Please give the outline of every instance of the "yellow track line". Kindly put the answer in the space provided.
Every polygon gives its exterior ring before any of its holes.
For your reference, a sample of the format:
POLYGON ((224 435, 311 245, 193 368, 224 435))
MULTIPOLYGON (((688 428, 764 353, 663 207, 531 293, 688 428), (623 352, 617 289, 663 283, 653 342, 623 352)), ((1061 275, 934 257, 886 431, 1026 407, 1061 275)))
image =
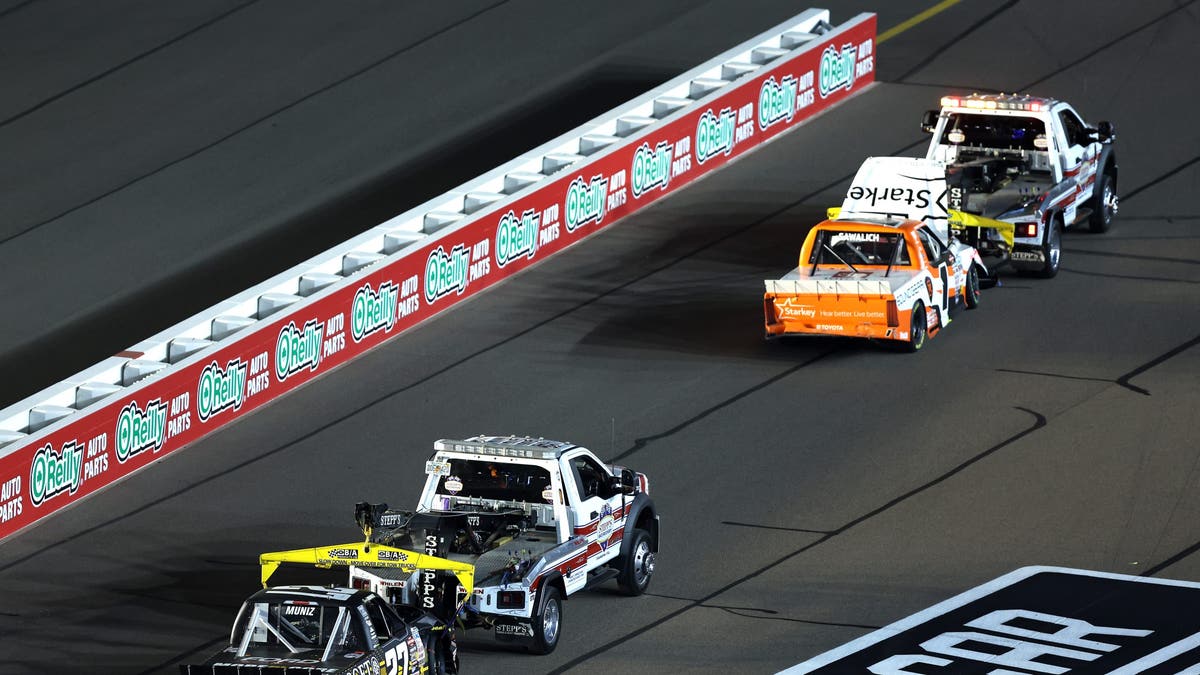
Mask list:
POLYGON ((876 37, 876 43, 880 44, 901 33, 906 31, 938 14, 952 6, 959 4, 960 0, 942 0, 942 1, 891 28, 876 37))

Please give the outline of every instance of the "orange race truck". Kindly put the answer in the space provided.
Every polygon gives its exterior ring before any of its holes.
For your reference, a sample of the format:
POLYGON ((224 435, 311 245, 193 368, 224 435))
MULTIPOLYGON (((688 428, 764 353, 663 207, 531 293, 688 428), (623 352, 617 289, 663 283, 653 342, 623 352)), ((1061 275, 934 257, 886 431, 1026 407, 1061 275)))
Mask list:
MULTIPOLYGON (((817 224, 808 234, 800 254, 798 267, 780 279, 765 281, 764 307, 766 336, 827 335, 878 339, 900 342, 914 352, 950 322, 950 311, 958 306, 973 309, 980 303, 980 277, 988 274, 978 252, 953 233, 962 215, 945 210, 945 172, 943 164, 922 159, 900 158, 870 158, 864 164, 853 181, 841 209, 829 209, 830 219, 817 224)), ((987 221, 971 220, 968 225, 988 227, 987 221)))

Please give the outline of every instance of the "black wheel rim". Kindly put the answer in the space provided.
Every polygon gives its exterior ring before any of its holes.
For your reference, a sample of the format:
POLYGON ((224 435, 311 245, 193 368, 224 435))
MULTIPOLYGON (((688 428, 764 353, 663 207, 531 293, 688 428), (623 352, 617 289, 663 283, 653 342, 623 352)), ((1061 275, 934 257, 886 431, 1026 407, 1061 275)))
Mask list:
POLYGON ((1103 188, 1101 205, 1103 222, 1107 225, 1110 224, 1119 207, 1118 197, 1110 179, 1106 180, 1103 188))
POLYGON ((1051 224, 1051 228, 1047 235, 1047 255, 1050 270, 1056 270, 1059 265, 1061 254, 1061 229, 1056 222, 1051 224))
POLYGON ((927 320, 924 307, 918 307, 914 309, 914 317, 912 321, 911 338, 913 346, 918 349, 923 345, 925 334, 927 320))

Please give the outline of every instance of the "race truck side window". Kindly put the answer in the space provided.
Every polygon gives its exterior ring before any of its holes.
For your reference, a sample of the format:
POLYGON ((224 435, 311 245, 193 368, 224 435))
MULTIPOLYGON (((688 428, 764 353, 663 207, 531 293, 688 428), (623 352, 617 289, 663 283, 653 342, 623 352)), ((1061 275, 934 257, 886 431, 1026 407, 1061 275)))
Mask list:
POLYGON ((381 641, 384 641, 394 633, 393 627, 389 622, 384 612, 383 603, 376 597, 372 597, 364 600, 364 606, 367 611, 370 621, 381 641))
POLYGON ((936 264, 941 258, 944 250, 942 244, 924 228, 920 228, 915 231, 918 237, 925 249, 929 260, 932 264, 936 264))

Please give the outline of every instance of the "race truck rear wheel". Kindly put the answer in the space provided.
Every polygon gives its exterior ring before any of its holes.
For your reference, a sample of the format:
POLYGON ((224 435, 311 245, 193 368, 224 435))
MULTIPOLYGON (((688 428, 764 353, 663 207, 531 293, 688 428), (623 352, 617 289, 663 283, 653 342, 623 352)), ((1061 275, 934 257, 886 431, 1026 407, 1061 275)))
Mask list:
POLYGON ((532 653, 544 655, 553 652, 559 640, 561 630, 562 610, 562 602, 560 590, 554 585, 548 584, 543 586, 539 596, 538 608, 533 617, 533 641, 530 647, 532 653))
POLYGON ((1118 210, 1118 196, 1116 190, 1116 180, 1114 176, 1106 172, 1100 174, 1095 186, 1095 192, 1091 206, 1092 210, 1089 220, 1090 230, 1095 233, 1101 233, 1106 232, 1110 229, 1112 221, 1118 210))
POLYGON ((926 340, 928 318, 922 301, 917 301, 913 306, 911 313, 911 323, 909 335, 909 340, 905 345, 907 352, 917 352, 923 347, 926 340))
POLYGON ((965 287, 964 304, 967 309, 974 309, 979 306, 981 298, 979 272, 977 266, 971 265, 967 275, 965 287))
POLYGON ((649 533, 642 529, 632 529, 627 549, 622 555, 621 564, 617 581, 619 588, 624 595, 635 596, 643 594, 647 589, 655 569, 655 555, 650 544, 651 539, 649 533))

